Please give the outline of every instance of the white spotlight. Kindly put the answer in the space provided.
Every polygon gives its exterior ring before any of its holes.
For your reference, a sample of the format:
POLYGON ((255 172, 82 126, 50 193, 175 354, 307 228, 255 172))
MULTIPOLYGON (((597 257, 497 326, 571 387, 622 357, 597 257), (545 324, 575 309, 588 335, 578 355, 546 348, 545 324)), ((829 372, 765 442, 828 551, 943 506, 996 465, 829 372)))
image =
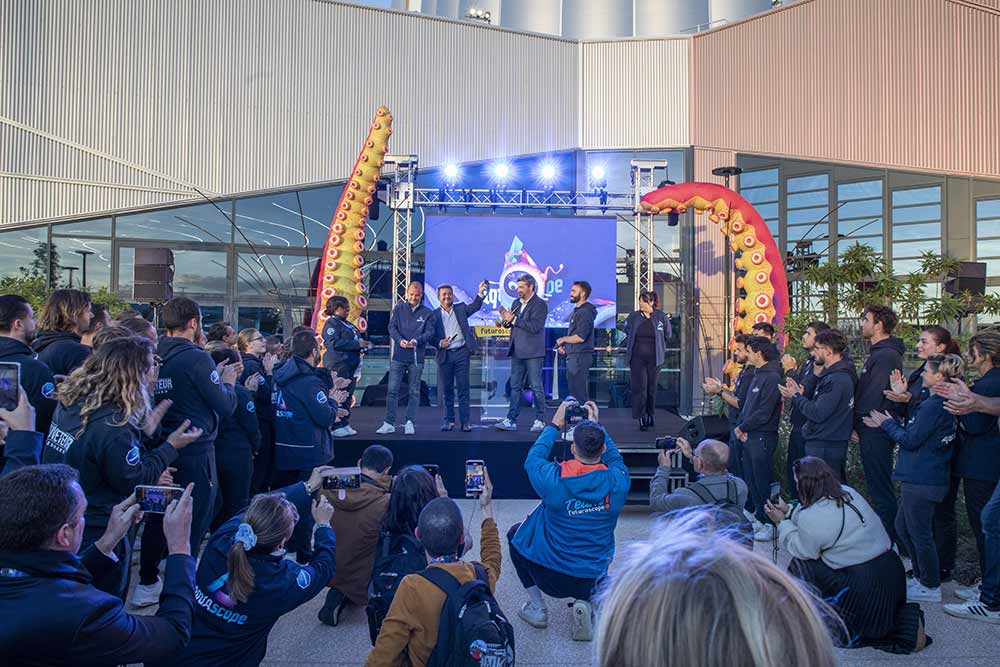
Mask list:
POLYGON ((596 165, 591 170, 591 177, 596 181, 602 180, 606 178, 606 172, 604 167, 600 165, 596 165))
POLYGON ((457 165, 453 164, 447 164, 444 168, 443 173, 447 182, 451 184, 455 183, 457 181, 459 174, 459 169, 457 165))
POLYGON ((502 181, 506 179, 510 174, 510 166, 506 163, 499 163, 494 166, 494 174, 496 178, 502 181))
POLYGON ((540 174, 543 181, 551 182, 556 179, 557 171, 555 165, 550 162, 546 162, 541 166, 540 174))

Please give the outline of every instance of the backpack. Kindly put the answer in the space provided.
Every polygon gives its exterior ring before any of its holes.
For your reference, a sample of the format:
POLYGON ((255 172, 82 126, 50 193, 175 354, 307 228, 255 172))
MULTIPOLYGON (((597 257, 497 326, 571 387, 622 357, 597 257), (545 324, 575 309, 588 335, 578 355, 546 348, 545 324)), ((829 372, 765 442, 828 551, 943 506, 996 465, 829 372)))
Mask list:
POLYGON ((429 567, 418 573, 446 593, 446 600, 442 607, 438 628, 437 642, 427 662, 427 667, 513 667, 515 663, 515 649, 513 628, 502 612, 489 587, 487 571, 479 564, 473 563, 477 578, 462 585, 443 568, 429 567))
POLYGON ((380 535, 376 551, 376 556, 368 590, 369 601, 366 607, 371 642, 374 646, 382 624, 387 615, 398 587, 405 576, 422 570, 427 567, 425 552, 415 537, 409 534, 394 535, 384 531, 380 535))
POLYGON ((728 536, 752 550, 753 546, 753 527, 743 510, 738 504, 738 496, 735 481, 730 478, 727 482, 727 494, 722 498, 715 498, 711 491, 700 482, 692 482, 686 488, 696 495, 703 504, 713 506, 716 516, 716 521, 719 528, 724 529, 728 536))

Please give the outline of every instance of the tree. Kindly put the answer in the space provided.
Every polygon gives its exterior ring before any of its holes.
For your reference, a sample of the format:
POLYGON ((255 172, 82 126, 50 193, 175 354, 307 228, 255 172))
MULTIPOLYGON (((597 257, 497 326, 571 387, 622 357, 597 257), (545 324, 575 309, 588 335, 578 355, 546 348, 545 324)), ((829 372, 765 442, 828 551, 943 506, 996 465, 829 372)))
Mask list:
POLYGON ((45 242, 39 242, 33 251, 34 258, 27 270, 22 268, 22 273, 27 273, 30 277, 43 279, 50 288, 54 288, 58 283, 62 270, 59 261, 59 254, 54 244, 45 242))

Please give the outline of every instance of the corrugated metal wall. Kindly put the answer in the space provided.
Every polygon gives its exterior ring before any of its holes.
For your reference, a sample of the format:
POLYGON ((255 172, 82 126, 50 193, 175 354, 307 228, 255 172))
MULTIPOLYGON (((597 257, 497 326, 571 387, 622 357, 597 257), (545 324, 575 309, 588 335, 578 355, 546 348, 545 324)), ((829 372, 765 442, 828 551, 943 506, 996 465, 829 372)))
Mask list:
POLYGON ((378 104, 388 104, 396 118, 390 151, 418 154, 425 165, 569 148, 577 144, 577 45, 567 41, 354 6, 306 0, 109 0, 101 2, 67 2, 60 0, 8 0, 0 5, 0 32, 6 39, 0 76, 0 222, 48 218, 171 200, 188 183, 221 194, 339 179, 347 174, 378 104), (59 180, 27 180, 13 175, 87 180, 92 186, 69 186, 59 180), (162 192, 120 189, 118 183, 162 192), (72 149, 56 139, 80 145, 72 149))
POLYGON ((669 38, 665 39, 588 42, 580 42, 580 148, 657 148, 689 145, 689 60, 690 38, 669 38))
POLYGON ((972 175, 1000 176, 1000 14, 980 0, 811 0, 693 38, 693 144, 758 153, 972 175))

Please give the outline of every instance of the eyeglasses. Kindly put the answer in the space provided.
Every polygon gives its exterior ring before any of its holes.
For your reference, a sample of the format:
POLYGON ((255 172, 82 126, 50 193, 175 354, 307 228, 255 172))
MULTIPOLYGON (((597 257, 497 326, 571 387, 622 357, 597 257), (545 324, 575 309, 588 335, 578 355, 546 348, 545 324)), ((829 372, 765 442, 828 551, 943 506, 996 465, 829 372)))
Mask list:
POLYGON ((258 336, 249 340, 249 343, 252 343, 265 340, 263 336, 258 336))

